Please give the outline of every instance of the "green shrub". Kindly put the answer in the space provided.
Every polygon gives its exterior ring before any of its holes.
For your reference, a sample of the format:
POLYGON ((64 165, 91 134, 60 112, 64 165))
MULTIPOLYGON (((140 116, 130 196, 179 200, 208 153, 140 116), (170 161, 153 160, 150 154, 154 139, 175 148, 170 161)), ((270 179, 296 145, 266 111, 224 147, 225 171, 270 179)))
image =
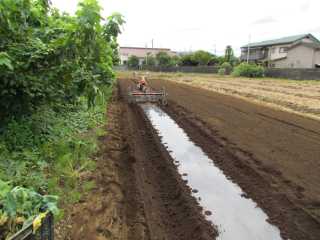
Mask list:
POLYGON ((225 70, 226 72, 225 68, 222 68, 218 70, 218 74, 221 76, 225 75, 225 70))
POLYGON ((255 78, 260 77, 264 77, 264 69, 263 67, 254 65, 253 67, 252 65, 245 63, 247 62, 242 62, 238 67, 234 68, 234 70, 231 74, 231 76, 238 77, 251 77, 255 78))
POLYGON ((229 62, 225 62, 220 66, 223 68, 231 67, 230 63, 229 62))
POLYGON ((249 63, 249 65, 253 66, 257 66, 255 62, 256 61, 250 60, 249 63))

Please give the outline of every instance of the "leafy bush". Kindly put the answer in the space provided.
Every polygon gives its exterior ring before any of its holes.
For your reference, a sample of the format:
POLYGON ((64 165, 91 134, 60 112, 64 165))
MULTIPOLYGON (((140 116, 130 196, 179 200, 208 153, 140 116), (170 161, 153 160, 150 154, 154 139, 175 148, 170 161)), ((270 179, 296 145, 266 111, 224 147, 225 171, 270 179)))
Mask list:
POLYGON ((147 66, 156 66, 156 61, 155 57, 151 56, 148 55, 147 58, 147 62, 146 64, 146 60, 143 60, 142 64, 146 65, 147 66))
POLYGON ((88 99, 87 103, 91 107, 100 85, 111 84, 115 79, 115 73, 111 68, 119 62, 118 53, 118 45, 116 38, 120 32, 119 26, 125 22, 120 14, 116 13, 105 19, 101 15, 101 9, 96 0, 86 0, 77 4, 82 8, 75 12, 75 18, 66 13, 60 15, 58 9, 54 8, 50 10, 50 1, 27 0, 19 1, 10 1, 0 0, 0 94, 0 132, 4 132, 6 124, 14 119, 18 121, 24 116, 29 116, 35 113, 37 108, 45 103, 54 105, 70 103, 76 104, 79 97, 84 96, 88 99), (101 25, 101 20, 107 20, 107 24, 101 25))
POLYGON ((131 55, 128 59, 127 64, 128 65, 131 67, 136 67, 139 63, 139 57, 135 55, 131 55))
POLYGON ((163 51, 159 51, 156 53, 156 57, 157 63, 159 66, 175 66, 176 63, 175 62, 167 52, 163 51))
POLYGON ((249 63, 249 65, 254 66, 252 67, 257 66, 254 60, 250 60, 249 63))
POLYGON ((192 60, 191 59, 192 54, 190 54, 183 56, 180 60, 181 67, 182 66, 197 66, 198 64, 198 62, 195 62, 192 60))
POLYGON ((200 50, 198 51, 193 54, 192 55, 190 59, 194 62, 195 62, 199 63, 197 64, 201 66, 206 66, 211 59, 212 58, 210 53, 202 50, 200 50))
MULTIPOLYGON (((3 206, 0 210, 1 219, 0 226, 9 229, 14 233, 18 231, 33 221, 34 221, 34 233, 40 225, 38 224, 45 215, 44 213, 48 210, 52 211, 54 214, 58 214, 59 211, 57 207, 58 196, 46 195, 43 196, 31 189, 20 187, 12 187, 9 181, 5 182, 0 179, 0 205, 3 206)), ((8 232, 1 232, 0 235, 1 239, 6 239, 10 233, 8 232)))
POLYGON ((239 65, 239 66, 234 68, 234 70, 231 74, 231 76, 238 77, 242 77, 240 76, 247 77, 251 77, 255 78, 260 77, 264 77, 264 68, 260 66, 252 66, 248 64, 245 62, 244 62, 239 65))
POLYGON ((171 57, 173 58, 171 59, 176 63, 174 64, 180 66, 181 65, 181 61, 179 56, 175 55, 171 57))
POLYGON ((225 68, 222 68, 218 70, 218 74, 221 76, 225 75, 225 70, 226 72, 225 68))
POLYGON ((230 63, 229 62, 225 62, 220 66, 223 68, 231 67, 230 63))
POLYGON ((218 57, 214 57, 208 62, 208 66, 221 66, 222 62, 223 64, 225 60, 226 59, 222 56, 218 57))

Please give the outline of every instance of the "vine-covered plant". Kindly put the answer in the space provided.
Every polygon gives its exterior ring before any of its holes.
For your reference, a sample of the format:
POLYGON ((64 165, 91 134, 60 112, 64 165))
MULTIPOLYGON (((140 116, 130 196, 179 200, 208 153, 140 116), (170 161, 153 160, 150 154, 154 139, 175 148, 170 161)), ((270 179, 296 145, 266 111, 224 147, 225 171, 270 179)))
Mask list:
POLYGON ((94 98, 98 93, 98 86, 108 84, 114 81, 115 74, 112 70, 113 65, 118 63, 118 45, 116 38, 120 32, 120 27, 125 22, 119 13, 114 13, 104 20, 100 13, 101 8, 96 0, 85 0, 77 5, 82 8, 76 12, 74 18, 65 12, 60 14, 57 8, 50 9, 50 0, 0 0, 0 126, 0 131, 4 131, 7 124, 13 118, 17 120, 34 113, 41 104, 48 103, 52 105, 68 103, 76 103, 81 95, 87 97, 89 108, 93 103, 94 98), (105 21, 104 26, 100 23, 105 21))

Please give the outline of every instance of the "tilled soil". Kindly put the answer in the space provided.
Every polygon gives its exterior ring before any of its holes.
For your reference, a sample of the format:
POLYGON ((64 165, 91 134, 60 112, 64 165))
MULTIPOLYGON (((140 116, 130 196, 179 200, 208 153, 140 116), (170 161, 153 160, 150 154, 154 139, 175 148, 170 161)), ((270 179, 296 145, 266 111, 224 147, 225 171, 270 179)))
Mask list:
MULTIPOLYGON (((167 106, 162 108, 214 162, 224 173, 241 187, 245 193, 244 197, 252 198, 268 215, 270 223, 278 226, 284 239, 320 239, 320 122, 247 101, 191 86, 161 79, 151 79, 147 81, 152 88, 158 90, 163 86, 166 90, 168 102, 167 106)), ((172 159, 166 150, 152 125, 140 107, 129 108, 126 103, 128 98, 128 86, 135 90, 137 80, 132 78, 118 78, 117 89, 108 108, 107 118, 110 119, 106 127, 107 133, 101 140, 98 154, 100 165, 97 171, 92 174, 92 179, 96 180, 98 187, 80 199, 66 215, 64 222, 65 230, 60 237, 65 239, 214 239, 217 234, 216 230, 203 216, 201 209, 178 173, 172 159)))
POLYGON ((80 199, 74 206, 70 206, 64 218, 56 226, 56 239, 65 239, 86 240, 93 239, 205 239, 215 239, 218 233, 214 226, 203 217, 202 210, 195 198, 191 196, 191 190, 184 182, 178 173, 173 160, 165 148, 148 118, 140 107, 130 108, 127 104, 127 86, 123 86, 118 82, 107 111, 108 122, 105 127, 107 134, 100 139, 99 150, 96 157, 99 157, 99 167, 91 176, 91 180, 95 180, 98 186, 80 199))

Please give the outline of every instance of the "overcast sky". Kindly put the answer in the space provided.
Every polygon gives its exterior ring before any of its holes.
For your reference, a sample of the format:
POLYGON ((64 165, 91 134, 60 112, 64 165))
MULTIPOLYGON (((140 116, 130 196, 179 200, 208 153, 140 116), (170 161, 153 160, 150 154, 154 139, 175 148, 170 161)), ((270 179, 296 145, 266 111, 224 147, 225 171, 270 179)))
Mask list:
MULTIPOLYGON (((191 1, 173 0, 150 1, 144 0, 100 0, 99 5, 103 7, 102 15, 105 19, 113 12, 118 12, 125 16, 126 23, 122 32, 118 38, 119 46, 145 47, 147 42, 148 47, 151 47, 153 38, 153 48, 169 48, 173 51, 188 51, 205 50, 214 54, 216 49, 217 55, 224 55, 224 49, 230 44, 234 50, 236 56, 240 56, 240 47, 248 43, 250 34, 250 42, 257 42, 284 37, 310 33, 320 40, 320 0, 291 1, 287 0, 270 0, 266 1, 248 0, 231 0, 225 1, 195 0, 191 1)), ((61 11, 66 11, 73 15, 77 9, 78 0, 52 0, 52 7, 56 7, 61 11)))

